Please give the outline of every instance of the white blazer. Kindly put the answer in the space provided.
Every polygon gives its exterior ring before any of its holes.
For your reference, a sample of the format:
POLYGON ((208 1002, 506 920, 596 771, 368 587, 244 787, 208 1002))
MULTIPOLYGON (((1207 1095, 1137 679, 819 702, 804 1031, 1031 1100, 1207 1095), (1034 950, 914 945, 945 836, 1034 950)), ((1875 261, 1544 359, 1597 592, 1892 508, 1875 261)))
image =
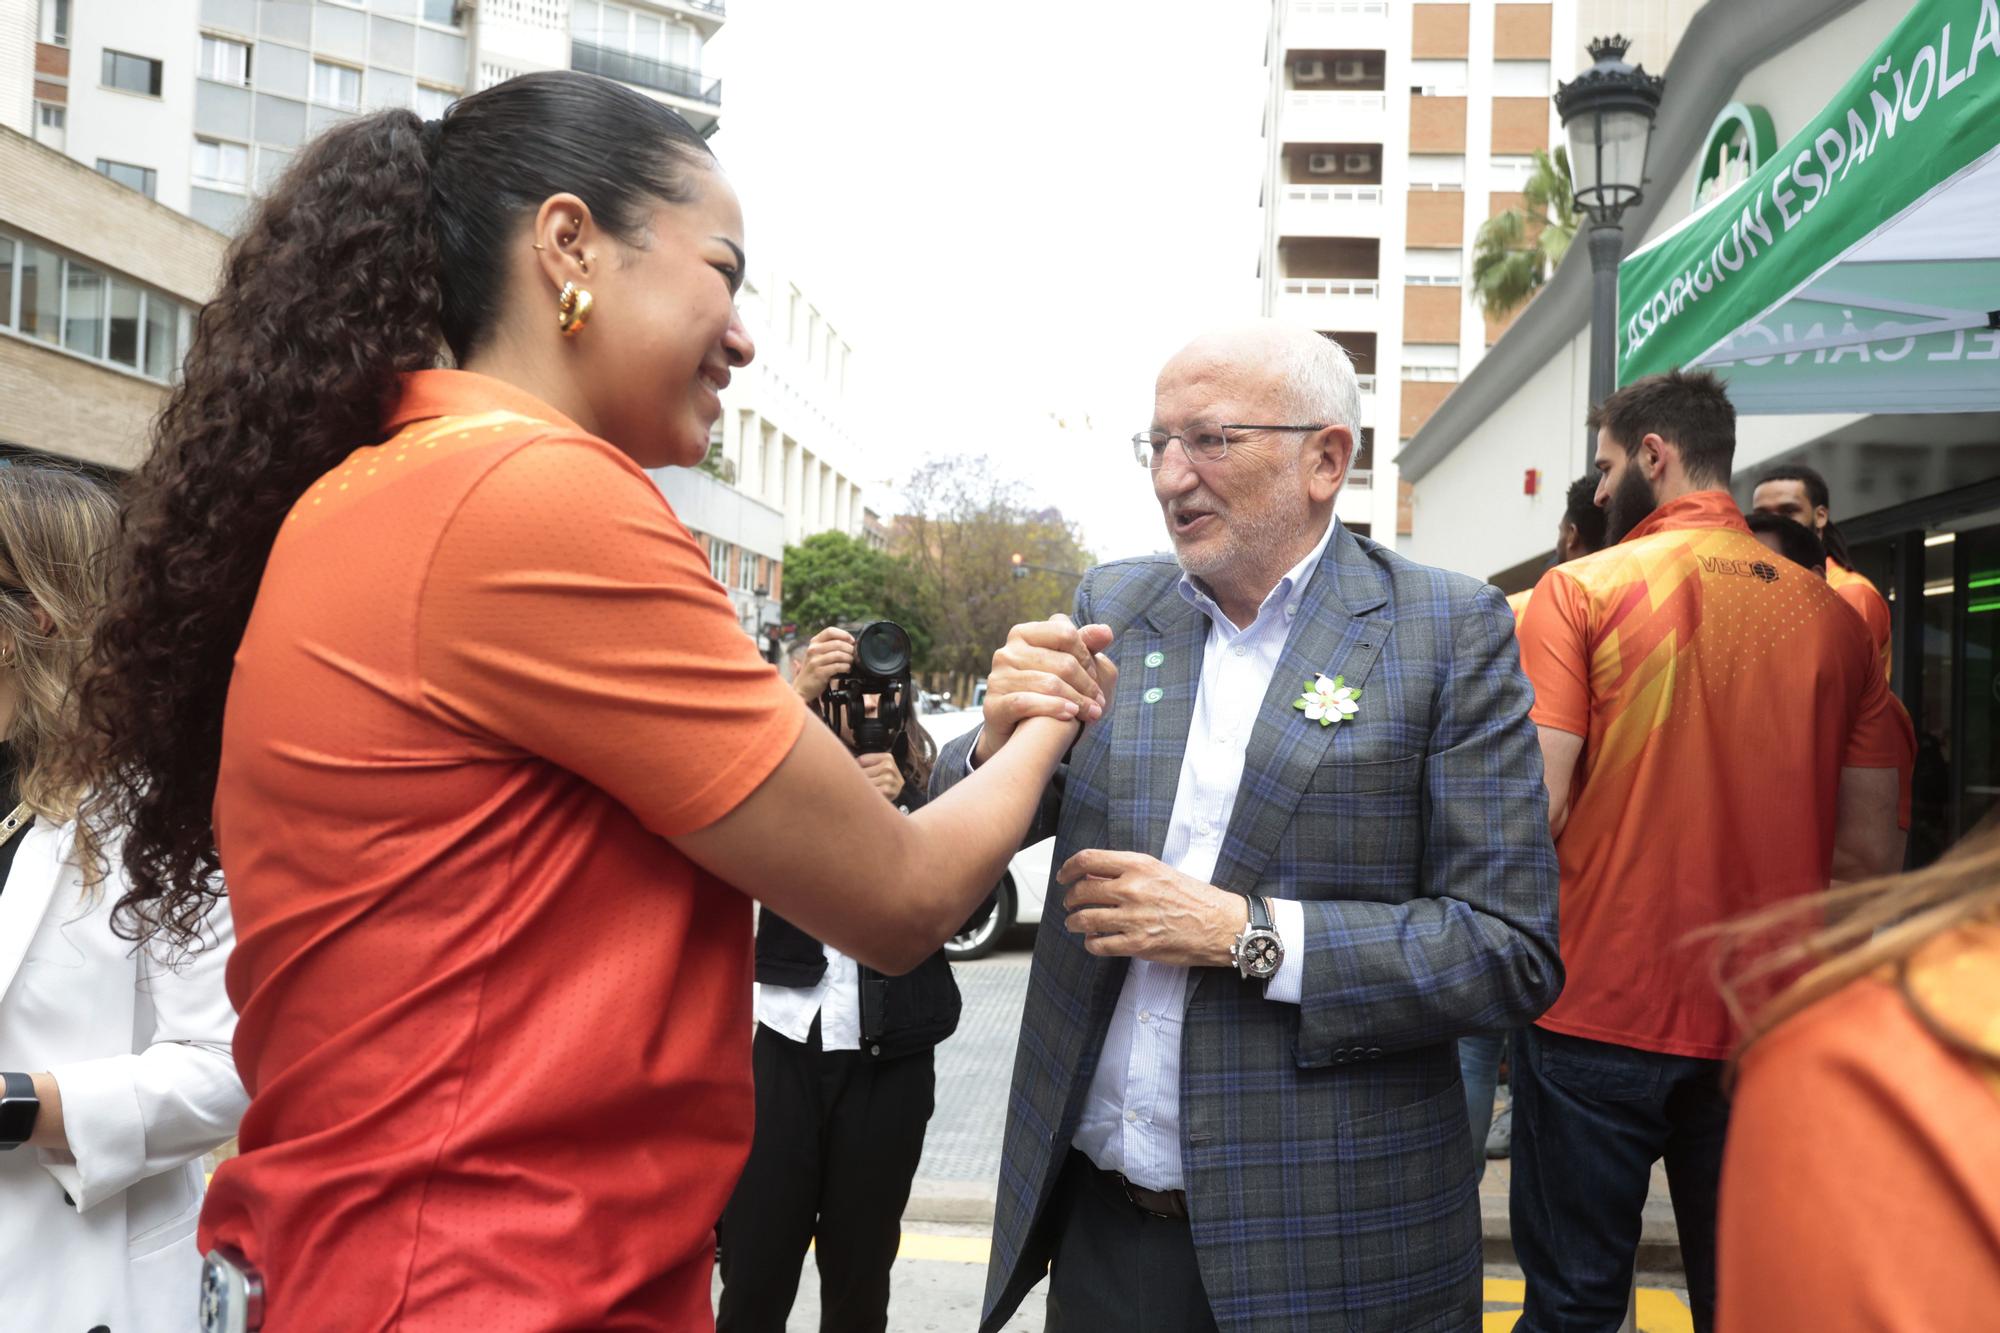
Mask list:
POLYGON ((196 1329, 200 1264, 194 1237, 204 1189, 201 1156, 234 1133, 247 1101, 230 1052, 236 1018, 224 991, 223 970, 234 932, 225 906, 211 916, 213 943, 173 969, 160 963, 161 948, 138 949, 109 929, 118 875, 86 898, 78 869, 68 862, 74 826, 50 827, 39 820, 25 831, 0 896, 0 1070, 51 1073, 60 1089, 70 1151, 52 1152, 25 1146, 0 1154, 0 1327, 48 1333, 183 1333, 196 1329))

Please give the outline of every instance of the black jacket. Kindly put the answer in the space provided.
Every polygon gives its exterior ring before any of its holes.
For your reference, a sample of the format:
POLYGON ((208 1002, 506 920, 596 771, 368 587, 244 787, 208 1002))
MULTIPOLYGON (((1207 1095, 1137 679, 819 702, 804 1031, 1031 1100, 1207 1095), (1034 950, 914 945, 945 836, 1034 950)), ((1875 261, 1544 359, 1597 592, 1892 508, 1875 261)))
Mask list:
MULTIPOLYGON (((887 976, 857 963, 860 989, 861 1053, 872 1058, 889 1059, 929 1050, 956 1031, 962 1002, 949 962, 940 949, 904 976, 887 976)), ((802 988, 816 986, 827 968, 822 943, 766 907, 762 910, 756 941, 756 981, 765 984, 802 988)), ((898 803, 907 812, 924 804, 926 794, 907 786, 898 803)))

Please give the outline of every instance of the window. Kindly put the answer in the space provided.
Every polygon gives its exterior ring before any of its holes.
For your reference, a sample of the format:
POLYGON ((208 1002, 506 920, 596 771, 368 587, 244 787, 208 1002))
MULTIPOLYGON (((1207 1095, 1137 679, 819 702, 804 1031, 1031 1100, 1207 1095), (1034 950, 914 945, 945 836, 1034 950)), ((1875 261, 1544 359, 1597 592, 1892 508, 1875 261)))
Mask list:
POLYGON ((61 259, 53 252, 24 242, 18 246, 17 286, 19 290, 19 331, 23 334, 51 344, 58 342, 61 301, 61 259))
POLYGON ((754 592, 756 585, 756 570, 759 560, 747 551, 740 551, 738 559, 738 588, 745 592, 754 592))
POLYGON ((248 174, 248 149, 244 145, 201 138, 195 140, 193 171, 194 184, 201 187, 225 190, 241 190, 246 187, 248 174))
POLYGON ((102 274, 78 262, 66 261, 64 267, 63 346, 74 353, 99 359, 103 354, 105 280, 102 274))
POLYGON ((1467 61, 1460 59, 1417 59, 1410 62, 1410 83, 1413 94, 1424 95, 1464 96, 1467 85, 1467 61))
POLYGON ((0 235, 0 328, 10 327, 21 335, 165 382, 178 372, 180 348, 185 339, 186 310, 173 299, 21 239, 0 235))
POLYGON ((250 82, 250 48, 247 43, 204 34, 201 39, 198 73, 200 77, 237 86, 248 86, 250 82))
POLYGON ((110 279, 108 283, 109 296, 108 341, 106 359, 132 370, 138 370, 141 331, 143 294, 139 288, 128 282, 110 279))
POLYGON ((41 0, 41 40, 57 46, 67 46, 69 42, 69 31, 70 7, 69 0, 41 0))
POLYGON ((42 129, 60 132, 66 128, 66 105, 47 102, 36 102, 38 126, 42 129))
POLYGON ((711 537, 708 542, 712 576, 720 583, 727 584, 729 564, 729 547, 718 539, 711 537))
POLYGON ((1406 285, 1458 286, 1462 283, 1463 261, 1462 250, 1437 248, 1433 249, 1407 249, 1405 254, 1406 285))
POLYGON ((457 94, 449 90, 419 84, 415 90, 415 109, 418 115, 426 120, 440 119, 457 98, 457 94))
POLYGON ((671 17, 629 10, 614 4, 600 4, 592 0, 579 0, 572 6, 572 36, 579 41, 688 69, 700 69, 701 43, 697 30, 671 17))
POLYGON ((361 71, 349 67, 316 60, 313 64, 312 98, 316 103, 348 110, 359 110, 361 94, 361 71))
POLYGON ((1403 379, 1407 381, 1435 381, 1456 382, 1459 377, 1459 346, 1454 343, 1436 344, 1405 344, 1403 350, 1403 379))
POLYGON ((157 172, 151 168, 99 158, 95 163, 96 170, 116 182, 129 188, 139 191, 149 198, 156 197, 157 172))
POLYGON ((1546 98, 1553 89, 1550 61, 1496 60, 1493 67, 1493 96, 1501 96, 1546 98))
POLYGON ((1454 154, 1411 154, 1409 158, 1410 180, 1413 185, 1429 187, 1444 186, 1461 188, 1465 179, 1465 157, 1454 154))
POLYGON ((106 49, 102 55, 102 84, 107 87, 155 97, 160 96, 162 79, 162 63, 154 59, 106 49))
POLYGON ((444 26, 457 26, 457 16, 460 0, 421 0, 421 16, 425 21, 444 26))

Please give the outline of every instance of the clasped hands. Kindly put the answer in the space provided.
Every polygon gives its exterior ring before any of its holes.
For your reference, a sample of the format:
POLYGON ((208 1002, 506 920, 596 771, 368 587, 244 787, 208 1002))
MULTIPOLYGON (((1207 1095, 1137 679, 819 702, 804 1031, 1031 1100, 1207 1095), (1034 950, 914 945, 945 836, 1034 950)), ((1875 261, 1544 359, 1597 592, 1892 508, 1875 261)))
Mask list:
MULTIPOLYGON (((1065 928, 1084 937, 1085 948, 1094 955, 1135 957, 1178 966, 1228 966, 1231 946, 1247 922, 1247 904, 1240 895, 1220 890, 1173 869, 1153 857, 1134 852, 1086 848, 1069 858, 1057 873, 1056 882, 1064 887, 1065 928)), ((983 711, 983 728, 973 755, 974 766, 990 758, 1025 717, 1048 716, 1091 723, 1108 713, 1119 671, 1104 653, 1114 637, 1108 625, 1077 626, 1065 615, 1048 620, 1015 626, 993 660, 983 711)))

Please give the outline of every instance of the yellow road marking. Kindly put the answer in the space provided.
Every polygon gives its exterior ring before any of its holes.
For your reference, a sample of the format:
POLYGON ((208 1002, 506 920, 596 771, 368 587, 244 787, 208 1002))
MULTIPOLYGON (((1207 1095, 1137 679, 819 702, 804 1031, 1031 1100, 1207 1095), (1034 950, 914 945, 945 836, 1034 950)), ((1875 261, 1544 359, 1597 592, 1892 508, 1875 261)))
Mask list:
MULTIPOLYGON (((985 1265, 990 1253, 990 1238, 982 1236, 952 1236, 918 1232, 903 1232, 898 1257, 911 1260, 985 1265)), ((1694 1333, 1690 1309, 1672 1292, 1665 1289, 1641 1288, 1637 1294, 1637 1320, 1640 1333, 1694 1333)), ((1525 1298, 1525 1282, 1519 1279, 1486 1278, 1483 1284, 1483 1300, 1488 1303, 1520 1304, 1525 1298)), ((1510 1333, 1521 1316, 1519 1310, 1486 1313, 1482 1320, 1482 1333, 1510 1333)))

